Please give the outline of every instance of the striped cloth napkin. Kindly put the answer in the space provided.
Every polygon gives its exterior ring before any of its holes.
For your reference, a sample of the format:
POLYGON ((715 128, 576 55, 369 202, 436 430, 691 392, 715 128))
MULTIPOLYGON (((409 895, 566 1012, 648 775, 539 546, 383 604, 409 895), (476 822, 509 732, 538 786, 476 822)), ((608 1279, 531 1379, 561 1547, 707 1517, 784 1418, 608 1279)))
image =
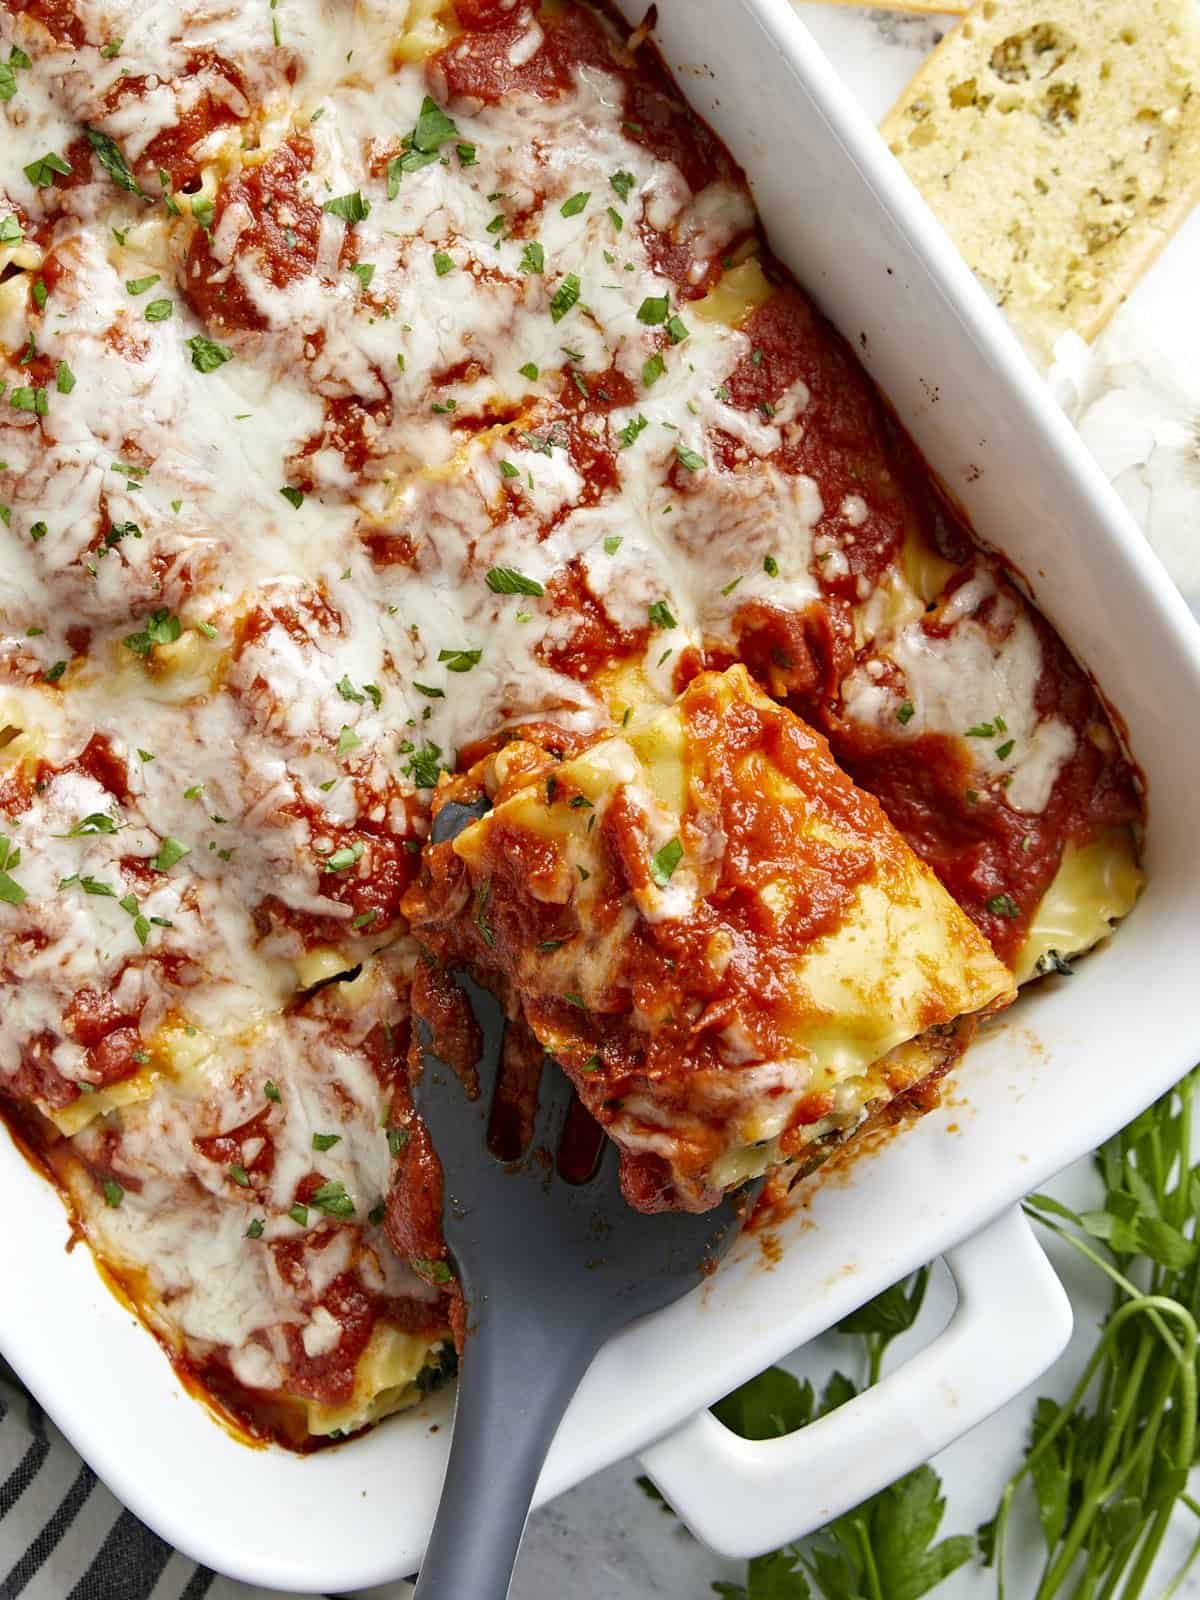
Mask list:
MULTIPOLYGON (((279 1600, 278 1595, 226 1580, 177 1553, 121 1506, 78 1456, 0 1358, 0 1600, 279 1600)), ((373 1600, 405 1600, 413 1592, 406 1582, 371 1591, 373 1600)))

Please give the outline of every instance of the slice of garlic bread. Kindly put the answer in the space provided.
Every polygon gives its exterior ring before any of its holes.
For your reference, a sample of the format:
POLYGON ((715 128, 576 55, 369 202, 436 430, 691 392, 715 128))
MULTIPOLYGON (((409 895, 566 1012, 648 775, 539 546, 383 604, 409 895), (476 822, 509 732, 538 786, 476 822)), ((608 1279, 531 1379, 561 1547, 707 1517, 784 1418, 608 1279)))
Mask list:
POLYGON ((1099 331, 1200 196, 1200 5, 1196 0, 981 0, 935 50, 882 124, 885 137, 977 275, 1006 312, 1036 359, 1046 364, 1057 337, 1069 329, 1090 340, 1099 331))

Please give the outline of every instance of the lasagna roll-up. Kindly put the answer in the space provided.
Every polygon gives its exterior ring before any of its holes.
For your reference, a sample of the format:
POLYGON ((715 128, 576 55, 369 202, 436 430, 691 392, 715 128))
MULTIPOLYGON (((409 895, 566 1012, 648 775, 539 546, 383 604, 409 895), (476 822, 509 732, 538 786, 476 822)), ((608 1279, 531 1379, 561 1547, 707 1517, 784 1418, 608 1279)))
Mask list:
POLYGON ((419 939, 449 968, 464 962, 495 984, 575 1084, 582 1102, 620 1148, 625 1195, 638 1209, 707 1208, 748 1177, 783 1164, 809 1164, 907 1089, 948 1067, 967 1045, 978 1015, 1014 999, 1012 973, 879 807, 836 766, 824 738, 756 687, 743 666, 697 675, 673 706, 644 715, 568 759, 533 736, 511 741, 441 789, 439 802, 491 806, 454 838, 432 846, 406 906, 419 939))

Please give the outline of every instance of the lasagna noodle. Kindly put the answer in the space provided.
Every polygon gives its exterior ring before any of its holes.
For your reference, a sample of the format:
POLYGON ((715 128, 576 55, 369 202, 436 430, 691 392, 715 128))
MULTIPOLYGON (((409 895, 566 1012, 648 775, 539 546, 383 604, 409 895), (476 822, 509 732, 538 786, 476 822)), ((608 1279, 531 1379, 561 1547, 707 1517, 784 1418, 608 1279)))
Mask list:
POLYGON ((898 835, 873 799, 857 791, 832 761, 825 741, 756 688, 743 667, 695 678, 677 703, 560 763, 521 744, 509 745, 463 781, 494 792, 494 809, 439 850, 449 856, 410 897, 417 937, 438 937, 447 913, 454 924, 446 949, 502 974, 539 1041, 571 1075, 585 1104, 620 1146, 627 1169, 626 1193, 636 1202, 704 1208, 754 1168, 750 1146, 780 1160, 858 1121, 939 1063, 946 1025, 1012 1000, 1012 976, 944 889, 898 835), (648 1177, 661 1168, 664 1180, 647 1194, 648 1177))

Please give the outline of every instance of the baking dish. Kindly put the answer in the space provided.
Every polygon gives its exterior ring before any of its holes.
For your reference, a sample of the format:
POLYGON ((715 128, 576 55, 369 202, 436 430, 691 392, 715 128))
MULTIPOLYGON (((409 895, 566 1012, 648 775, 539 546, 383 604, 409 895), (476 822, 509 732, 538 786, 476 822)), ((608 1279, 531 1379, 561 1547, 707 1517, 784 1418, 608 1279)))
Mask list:
MULTIPOLYGON (((1116 697, 1151 790, 1150 889, 1118 940, 1080 966, 1079 976, 1028 998, 967 1058, 952 1105, 818 1193, 810 1209, 778 1227, 779 1257, 749 1238, 706 1291, 614 1341, 590 1372, 546 1467, 542 1498, 676 1429, 708 1402, 929 1256, 948 1249, 960 1290, 960 1311, 937 1347, 835 1417, 795 1438, 756 1446, 733 1440, 705 1415, 646 1452, 647 1467, 699 1533, 729 1553, 752 1553, 815 1525, 923 1457, 1034 1378, 1066 1340, 1067 1304, 1019 1217, 1008 1210, 1020 1194, 1124 1122, 1195 1058, 1200 1022, 1190 1018, 1184 950, 1199 900, 1189 801, 1200 760, 1182 736, 1200 679, 1196 630, 1175 593, 993 312, 782 0, 663 0, 659 38, 684 90, 748 168, 777 249, 848 336, 978 528, 1026 572, 1041 606, 1116 697)), ((209 1565, 252 1581, 304 1591, 343 1589, 382 1581, 415 1567, 435 1502, 450 1403, 444 1400, 313 1461, 237 1446, 193 1405, 145 1335, 110 1297, 82 1251, 65 1255, 59 1204, 6 1145, 0 1149, 0 1188, 8 1221, 0 1246, 0 1346, 114 1491, 166 1537, 209 1565)))

